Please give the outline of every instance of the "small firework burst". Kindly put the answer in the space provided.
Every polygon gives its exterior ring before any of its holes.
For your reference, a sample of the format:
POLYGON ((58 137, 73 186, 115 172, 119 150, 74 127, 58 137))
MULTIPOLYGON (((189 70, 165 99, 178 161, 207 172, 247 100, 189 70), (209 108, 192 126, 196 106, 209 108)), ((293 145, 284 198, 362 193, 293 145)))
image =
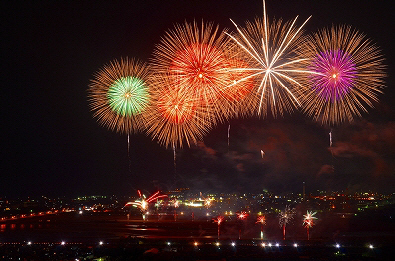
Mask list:
POLYGON ((307 209, 307 214, 302 216, 304 217, 303 221, 303 224, 306 228, 311 227, 314 225, 314 219, 318 219, 315 216, 316 212, 309 212, 307 209))
POLYGON ((286 206, 284 210, 280 212, 279 217, 279 224, 283 229, 283 240, 285 240, 286 234, 286 225, 294 218, 296 211, 295 209, 290 207, 291 206, 286 206))
POLYGON ((304 227, 307 229, 307 236, 309 241, 310 236, 309 232, 309 228, 311 228, 314 224, 314 219, 318 219, 315 216, 316 212, 309 212, 307 209, 307 214, 302 216, 304 217, 303 222, 304 227))

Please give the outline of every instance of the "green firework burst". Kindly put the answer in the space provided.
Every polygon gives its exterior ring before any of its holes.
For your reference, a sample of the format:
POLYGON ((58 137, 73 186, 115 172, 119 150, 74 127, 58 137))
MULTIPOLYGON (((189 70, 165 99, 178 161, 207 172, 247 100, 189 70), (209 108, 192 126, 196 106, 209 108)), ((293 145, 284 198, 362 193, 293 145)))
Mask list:
POLYGON ((149 98, 149 93, 146 85, 143 80, 136 77, 127 76, 129 77, 122 77, 117 80, 110 86, 107 94, 108 102, 112 110, 118 114, 122 116, 128 116, 135 115, 141 113, 148 106, 149 98))

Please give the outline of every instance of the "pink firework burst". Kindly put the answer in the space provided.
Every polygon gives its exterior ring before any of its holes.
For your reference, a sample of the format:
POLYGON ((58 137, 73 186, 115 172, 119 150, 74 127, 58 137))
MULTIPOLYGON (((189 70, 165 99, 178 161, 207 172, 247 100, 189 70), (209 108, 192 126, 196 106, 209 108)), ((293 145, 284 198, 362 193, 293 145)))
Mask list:
POLYGON ((317 74, 311 74, 312 87, 318 95, 325 99, 333 101, 341 99, 353 88, 357 72, 355 63, 351 59, 350 55, 341 50, 328 50, 318 54, 312 62, 311 71, 317 72, 317 74))

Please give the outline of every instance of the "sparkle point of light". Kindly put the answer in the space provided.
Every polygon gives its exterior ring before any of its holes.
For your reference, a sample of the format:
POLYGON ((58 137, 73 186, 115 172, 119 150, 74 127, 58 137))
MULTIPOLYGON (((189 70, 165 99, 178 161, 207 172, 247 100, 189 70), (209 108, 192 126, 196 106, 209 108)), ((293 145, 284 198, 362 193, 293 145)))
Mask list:
POLYGON ((103 245, 103 241, 100 241, 99 244, 102 245, 103 245))
POLYGON ((221 244, 218 242, 216 242, 216 245, 219 246, 221 244))
POLYGON ((172 242, 167 242, 167 246, 168 244, 170 247, 171 243, 172 242))
POLYGON ((374 247, 371 243, 369 246, 370 249, 373 249, 374 247))
POLYGON ((264 243, 262 243, 261 246, 264 247, 267 245, 264 243))
POLYGON ((65 245, 65 241, 63 241, 62 240, 61 245, 65 245))
POLYGON ((197 76, 200 78, 203 78, 203 75, 201 73, 197 76))
POLYGON ((340 248, 340 245, 338 244, 335 245, 336 248, 340 248))
POLYGON ((298 247, 298 244, 294 243, 294 247, 298 247))
POLYGON ((276 243, 276 247, 279 247, 279 243, 276 243))
POLYGON ((267 245, 270 247, 273 245, 270 243, 267 245))
POLYGON ((194 242, 194 245, 197 246, 198 244, 198 242, 194 242))
POLYGON ((26 244, 31 245, 33 243, 30 241, 26 244))
POLYGON ((236 244, 237 243, 233 242, 230 244, 234 247, 236 244))

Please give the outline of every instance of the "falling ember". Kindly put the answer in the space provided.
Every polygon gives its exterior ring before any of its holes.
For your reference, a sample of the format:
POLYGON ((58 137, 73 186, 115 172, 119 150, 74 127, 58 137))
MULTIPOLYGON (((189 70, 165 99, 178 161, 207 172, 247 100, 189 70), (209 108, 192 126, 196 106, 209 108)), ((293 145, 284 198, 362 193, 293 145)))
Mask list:
POLYGON ((262 159, 264 155, 265 154, 263 150, 261 150, 261 155, 262 159))
POLYGON ((229 152, 229 147, 230 143, 229 145, 230 141, 230 130, 231 126, 229 123, 228 128, 228 150, 229 152))

